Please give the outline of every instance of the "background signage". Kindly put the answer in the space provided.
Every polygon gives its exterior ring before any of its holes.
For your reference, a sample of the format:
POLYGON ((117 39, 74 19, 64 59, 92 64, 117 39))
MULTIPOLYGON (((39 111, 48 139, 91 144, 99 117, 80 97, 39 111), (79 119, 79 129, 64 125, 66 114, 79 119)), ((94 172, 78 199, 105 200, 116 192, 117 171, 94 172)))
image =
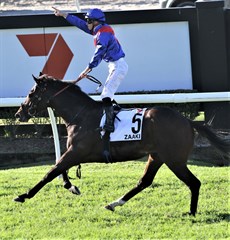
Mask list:
MULTIPOLYGON (((0 98, 10 97, 24 97, 34 84, 32 78, 32 74, 37 75, 42 71, 58 78, 69 80, 76 79, 85 68, 93 55, 94 51, 93 37, 72 26, 68 27, 46 27, 36 28, 0 29, 0 46, 1 50, 0 61, 0 98)), ((126 56, 126 60, 129 66, 129 71, 127 76, 118 90, 120 92, 128 91, 151 90, 192 89, 192 81, 190 47, 188 22, 183 21, 181 22, 155 23, 119 24, 113 24, 116 35, 124 49, 126 56)), ((91 74, 102 81, 104 83, 108 73, 107 64, 103 61, 98 67, 93 70, 91 74)), ((90 82, 82 80, 79 84, 83 90, 89 93, 94 93, 96 86, 90 82)))

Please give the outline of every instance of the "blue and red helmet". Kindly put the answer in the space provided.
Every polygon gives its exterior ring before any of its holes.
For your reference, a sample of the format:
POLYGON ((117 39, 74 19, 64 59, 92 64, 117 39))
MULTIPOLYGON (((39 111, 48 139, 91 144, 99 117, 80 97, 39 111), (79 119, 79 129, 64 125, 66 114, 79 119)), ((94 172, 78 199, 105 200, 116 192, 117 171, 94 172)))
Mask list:
POLYGON ((106 21, 105 16, 105 15, 102 11, 102 10, 95 8, 93 9, 91 9, 86 13, 85 18, 88 19, 95 20, 100 22, 104 22, 106 21))

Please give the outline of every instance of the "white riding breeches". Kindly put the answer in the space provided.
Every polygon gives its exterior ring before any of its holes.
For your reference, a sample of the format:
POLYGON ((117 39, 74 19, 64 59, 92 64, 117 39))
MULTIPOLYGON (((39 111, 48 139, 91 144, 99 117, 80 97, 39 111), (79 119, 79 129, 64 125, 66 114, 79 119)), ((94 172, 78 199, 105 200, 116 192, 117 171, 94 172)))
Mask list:
POLYGON ((112 101, 114 97, 114 95, 122 81, 125 77, 128 71, 128 66, 124 58, 120 58, 119 60, 113 62, 109 62, 108 65, 109 70, 109 74, 107 78, 102 91, 101 96, 102 99, 107 97, 111 98, 112 101))

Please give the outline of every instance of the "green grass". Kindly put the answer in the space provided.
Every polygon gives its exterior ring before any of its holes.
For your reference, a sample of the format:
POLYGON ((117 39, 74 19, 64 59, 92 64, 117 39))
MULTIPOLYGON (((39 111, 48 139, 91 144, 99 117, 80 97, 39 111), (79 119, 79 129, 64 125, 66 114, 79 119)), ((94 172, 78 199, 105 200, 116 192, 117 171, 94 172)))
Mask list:
POLYGON ((21 122, 17 119, 13 118, 12 119, 8 118, 10 119, 0 119, 0 126, 10 125, 15 121, 14 125, 15 124, 17 125, 21 125, 36 124, 34 123, 39 124, 50 124, 50 119, 48 118, 32 118, 27 121, 29 122, 21 122))
POLYGON ((204 121, 205 120, 204 113, 205 112, 199 112, 199 115, 193 120, 198 121, 204 121))
MULTIPOLYGON (((189 212, 190 193, 187 187, 177 179, 167 167, 163 166, 155 178, 154 184, 135 197, 122 207, 117 207, 115 213, 104 209, 104 205, 120 197, 134 186, 142 175, 145 163, 138 161, 110 165, 102 164, 88 164, 82 165, 82 180, 73 179, 72 182, 78 186, 82 192, 81 196, 73 195, 63 188, 61 180, 57 179, 47 185, 32 199, 28 200, 23 204, 12 202, 14 197, 25 192, 42 178, 51 166, 47 165, 30 167, 23 167, 15 169, 0 170, 0 239, 128 239, 230 239, 229 230, 229 167, 223 167, 202 166, 192 165, 188 166, 192 171, 202 182, 198 212, 196 218, 182 214, 189 212)), ((70 176, 75 177, 75 168, 70 170, 70 176)))

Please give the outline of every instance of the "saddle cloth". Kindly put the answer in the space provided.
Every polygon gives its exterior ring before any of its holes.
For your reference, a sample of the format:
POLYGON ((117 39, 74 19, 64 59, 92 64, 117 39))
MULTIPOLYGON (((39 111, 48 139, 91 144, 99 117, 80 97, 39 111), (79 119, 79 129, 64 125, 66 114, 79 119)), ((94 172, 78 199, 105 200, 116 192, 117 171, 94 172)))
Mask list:
MULTIPOLYGON (((110 140, 111 142, 120 141, 132 141, 141 140, 142 136, 142 130, 143 116, 145 112, 146 108, 142 109, 139 108, 135 109, 123 109, 117 114, 114 122, 115 130, 114 132, 110 134, 110 140)), ((100 128, 104 126, 106 116, 103 114, 100 124, 100 128)), ((104 131, 101 132, 101 133, 103 137, 104 131)))

